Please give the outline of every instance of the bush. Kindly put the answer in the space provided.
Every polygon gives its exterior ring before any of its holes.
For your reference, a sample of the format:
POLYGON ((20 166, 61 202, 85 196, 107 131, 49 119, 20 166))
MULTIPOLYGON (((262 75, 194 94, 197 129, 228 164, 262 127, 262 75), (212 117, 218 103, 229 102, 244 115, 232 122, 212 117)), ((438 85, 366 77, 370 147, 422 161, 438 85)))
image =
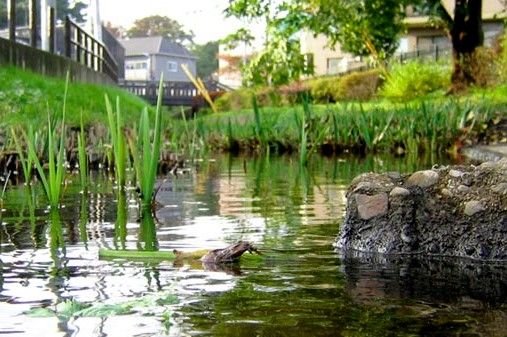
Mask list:
POLYGON ((485 87, 498 83, 498 75, 502 58, 491 48, 484 47, 480 47, 475 50, 473 56, 472 71, 472 75, 475 81, 476 86, 485 87))
POLYGON ((308 81, 309 90, 314 103, 335 103, 335 93, 339 84, 340 79, 337 77, 324 77, 322 78, 318 78, 308 81))
POLYGON ((252 101, 252 97, 255 93, 253 89, 241 88, 236 90, 228 92, 224 94, 215 101, 215 105, 218 111, 234 111, 243 109, 251 107, 252 101))
POLYGON ((439 90, 445 90, 450 84, 450 79, 451 69, 449 63, 439 62, 425 63, 418 61, 411 61, 404 64, 397 63, 392 66, 390 70, 389 75, 380 93, 385 97, 395 99, 412 99, 439 90))
POLYGON ((381 85, 383 81, 380 70, 372 69, 372 70, 357 72, 342 76, 333 94, 333 99, 336 101, 348 100, 361 101, 369 100, 375 97, 378 89, 381 85))

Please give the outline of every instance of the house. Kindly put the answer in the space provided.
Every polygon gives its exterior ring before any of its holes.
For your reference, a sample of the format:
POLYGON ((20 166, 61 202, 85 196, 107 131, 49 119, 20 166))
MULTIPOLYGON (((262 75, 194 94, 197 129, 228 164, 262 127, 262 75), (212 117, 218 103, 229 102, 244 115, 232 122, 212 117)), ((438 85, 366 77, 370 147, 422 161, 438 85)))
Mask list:
MULTIPOLYGON (((420 15, 409 8, 405 22, 407 31, 400 41, 400 52, 407 52, 432 50, 437 47, 440 49, 451 49, 451 42, 446 32, 442 29, 431 24, 430 17, 426 15, 420 15)), ((502 0, 488 0, 482 2, 482 16, 485 45, 490 46, 496 37, 503 33, 504 21, 506 17, 506 7, 502 0)), ((446 9, 453 17, 455 0, 442 0, 442 4, 446 9)))
MULTIPOLYGON (((329 48, 326 36, 320 35, 315 36, 310 32, 303 32, 300 39, 301 45, 301 53, 313 62, 316 76, 328 75, 342 73, 355 68, 363 66, 364 63, 362 59, 351 54, 341 51, 339 44, 333 48, 329 48)), ((432 24, 429 16, 425 15, 421 15, 409 8, 407 11, 407 18, 405 19, 406 31, 400 39, 398 53, 405 53, 428 52, 436 49, 443 50, 451 50, 451 42, 446 32, 442 29, 432 24)), ((506 17, 506 9, 502 0, 489 0, 483 2, 483 27, 486 45, 491 45, 495 38, 503 32, 503 21, 506 17)), ((455 0, 442 0, 442 3, 449 13, 453 16, 455 0)))
POLYGON ((181 64, 186 64, 193 76, 196 76, 196 57, 191 54, 185 47, 172 41, 167 37, 155 36, 151 37, 130 38, 121 42, 125 49, 125 80, 130 81, 158 81, 163 73, 164 75, 164 80, 174 82, 191 82, 181 68, 181 64))

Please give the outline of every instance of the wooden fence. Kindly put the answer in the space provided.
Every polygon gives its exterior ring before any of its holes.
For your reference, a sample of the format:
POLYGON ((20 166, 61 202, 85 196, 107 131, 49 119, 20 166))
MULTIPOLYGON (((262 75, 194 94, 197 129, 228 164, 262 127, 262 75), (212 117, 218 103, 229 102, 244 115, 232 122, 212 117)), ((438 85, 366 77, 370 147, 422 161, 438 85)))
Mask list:
POLYGON ((107 75, 116 83, 118 80, 118 66, 116 62, 105 45, 98 41, 80 27, 67 16, 65 23, 65 56, 89 68, 107 75))
POLYGON ((65 77, 68 70, 73 81, 102 84, 115 84, 114 80, 104 73, 97 72, 81 64, 62 56, 57 55, 25 45, 1 38, 0 39, 0 66, 6 66, 10 65, 29 70, 48 76, 65 77))
POLYGON ((74 80, 85 82, 112 84, 118 82, 119 72, 118 63, 105 45, 86 32, 68 17, 65 21, 64 32, 64 48, 63 53, 65 57, 54 55, 57 51, 55 47, 56 35, 55 11, 53 7, 49 7, 48 18, 48 30, 49 52, 37 49, 42 34, 47 33, 40 31, 39 21, 42 9, 38 5, 38 0, 28 0, 29 25, 20 32, 16 28, 16 0, 7 0, 9 9, 7 13, 9 40, 0 38, 0 65, 11 65, 34 71, 46 75, 64 77, 69 69, 74 80), (21 34, 26 32, 30 34, 21 34))

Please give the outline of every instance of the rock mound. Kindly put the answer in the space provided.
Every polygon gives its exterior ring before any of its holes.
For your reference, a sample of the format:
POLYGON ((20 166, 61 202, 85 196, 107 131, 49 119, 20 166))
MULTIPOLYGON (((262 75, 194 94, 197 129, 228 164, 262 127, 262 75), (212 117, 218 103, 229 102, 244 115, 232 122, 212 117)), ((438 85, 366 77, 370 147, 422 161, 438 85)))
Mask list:
POLYGON ((361 175, 353 180, 347 193, 347 207, 345 220, 336 244, 341 249, 388 254, 421 254, 443 256, 456 256, 484 260, 507 260, 507 158, 496 162, 487 162, 477 166, 454 166, 438 167, 404 176, 397 173, 376 174, 370 173, 361 175))

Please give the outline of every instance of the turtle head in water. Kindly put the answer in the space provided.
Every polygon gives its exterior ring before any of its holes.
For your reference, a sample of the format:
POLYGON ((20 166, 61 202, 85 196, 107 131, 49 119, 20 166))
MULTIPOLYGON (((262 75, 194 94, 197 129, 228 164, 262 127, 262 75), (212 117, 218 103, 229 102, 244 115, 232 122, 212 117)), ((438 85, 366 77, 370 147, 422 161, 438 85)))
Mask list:
POLYGON ((225 248, 212 250, 202 257, 201 261, 206 264, 213 264, 228 263, 236 261, 241 257, 243 253, 247 252, 261 254, 252 244, 247 241, 240 241, 225 248))

